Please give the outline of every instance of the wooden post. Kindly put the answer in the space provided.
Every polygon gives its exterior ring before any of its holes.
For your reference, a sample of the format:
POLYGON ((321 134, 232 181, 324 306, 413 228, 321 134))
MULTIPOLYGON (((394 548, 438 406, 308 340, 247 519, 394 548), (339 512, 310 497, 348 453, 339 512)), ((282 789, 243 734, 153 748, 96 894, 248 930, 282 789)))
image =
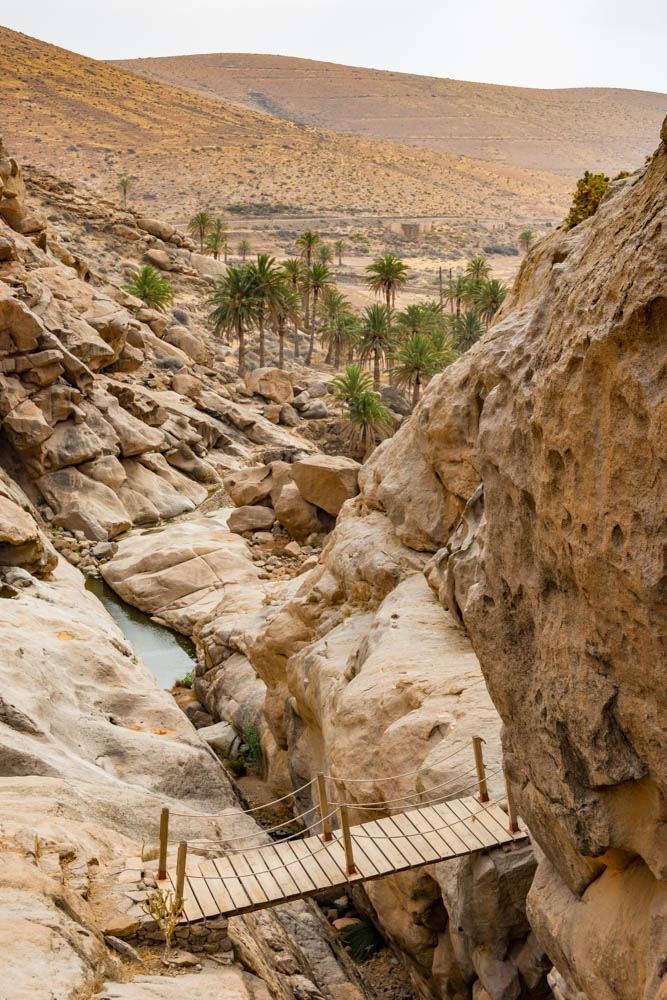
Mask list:
POLYGON ((179 902, 183 900, 185 874, 186 870, 187 842, 181 841, 178 845, 176 879, 176 898, 179 902))
POLYGON ((509 832, 513 834, 521 831, 520 830, 512 796, 511 795, 509 783, 505 774, 505 781, 506 797, 509 820, 509 832))
POLYGON ((478 780, 479 792, 478 801, 485 802, 489 801, 488 791, 485 773, 485 769, 482 750, 482 744, 484 741, 481 737, 477 736, 472 739, 473 744, 474 754, 478 780))
POLYGON ((443 278, 442 265, 439 268, 439 297, 440 305, 442 308, 443 300, 443 278))
POLYGON ((166 868, 169 824, 169 809, 165 807, 161 809, 160 822, 159 845, 159 855, 157 879, 160 881, 165 880, 167 876, 166 868))
POLYGON ((331 824, 330 809, 327 796, 326 780, 323 774, 318 774, 317 779, 319 798, 319 802, 322 830, 322 840, 325 842, 331 841, 333 837, 331 824))
POLYGON ((348 812, 348 807, 343 802, 340 806, 341 826, 342 828, 346 862, 346 875, 350 876, 356 874, 357 870, 354 862, 352 841, 350 833, 350 828, 348 812))

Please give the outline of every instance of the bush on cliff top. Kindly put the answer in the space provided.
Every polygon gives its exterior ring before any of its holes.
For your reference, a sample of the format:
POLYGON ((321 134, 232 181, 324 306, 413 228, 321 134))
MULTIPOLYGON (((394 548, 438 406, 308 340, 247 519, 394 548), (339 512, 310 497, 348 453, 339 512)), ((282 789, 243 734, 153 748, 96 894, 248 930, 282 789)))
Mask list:
POLYGON ((566 228, 570 230, 586 219, 595 214, 609 183, 609 179, 604 173, 594 174, 586 171, 583 177, 578 180, 572 207, 566 219, 566 228))

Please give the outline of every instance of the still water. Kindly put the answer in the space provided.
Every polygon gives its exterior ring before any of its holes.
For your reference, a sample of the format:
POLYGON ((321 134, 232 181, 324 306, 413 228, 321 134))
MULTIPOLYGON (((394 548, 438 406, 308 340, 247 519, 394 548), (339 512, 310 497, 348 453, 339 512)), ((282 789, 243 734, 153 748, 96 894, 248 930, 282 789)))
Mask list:
POLYGON ((190 639, 164 626, 157 624, 145 613, 125 603, 101 578, 87 577, 85 588, 95 595, 114 619, 139 656, 154 675, 162 688, 169 688, 188 672, 192 671, 196 662, 196 654, 194 645, 190 639))

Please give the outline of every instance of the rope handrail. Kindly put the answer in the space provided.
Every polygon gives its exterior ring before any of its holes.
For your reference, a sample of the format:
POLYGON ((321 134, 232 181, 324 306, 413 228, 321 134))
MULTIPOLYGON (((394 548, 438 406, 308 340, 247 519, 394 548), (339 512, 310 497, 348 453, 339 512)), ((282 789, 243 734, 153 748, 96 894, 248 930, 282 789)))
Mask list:
MULTIPOLYGON (((441 804, 447 804, 447 802, 452 800, 455 795, 460 795, 464 793, 473 791, 477 785, 471 784, 449 792, 446 796, 443 796, 432 801, 423 803, 422 805, 428 807, 441 804)), ((354 834, 354 836, 366 836, 368 835, 354 834)), ((401 813, 398 815, 409 815, 409 813, 401 813)), ((486 807, 485 803, 478 803, 482 806, 486 807)), ((392 813, 385 818, 392 818, 392 813)), ((407 835, 404 836, 414 836, 417 834, 407 835)), ((389 837, 388 839, 401 839, 389 837)), ((381 810, 372 810, 376 812, 381 810)), ((459 822, 458 818, 455 822, 459 822)))
MULTIPOLYGON (((403 802, 410 799, 415 799, 423 795, 427 795, 449 784, 453 781, 462 778, 476 770, 474 765, 459 773, 452 775, 447 779, 429 789, 418 791, 394 798, 367 803, 360 802, 356 803, 347 801, 345 804, 350 808, 358 809, 375 808, 381 809, 383 806, 387 806, 399 802, 403 802)), ((488 778, 494 775, 487 775, 488 778)))
MULTIPOLYGON (((323 820, 331 819, 337 812, 339 807, 337 802, 333 809, 323 818, 287 837, 281 838, 279 843, 287 843, 293 840, 302 839, 305 834, 320 826, 323 820)), ((219 848, 221 842, 201 838, 194 841, 189 841, 189 843, 195 843, 201 846, 207 844, 213 847, 219 848)), ((235 848, 220 848, 222 852, 221 856, 226 857, 230 857, 243 852, 235 848)), ((260 837, 272 831, 260 828, 256 833, 249 836, 253 837, 260 837)), ((273 846, 270 842, 269 844, 260 844, 248 849, 258 849, 265 846, 273 846)), ((226 837, 225 841, 235 840, 240 838, 226 837)), ((308 811, 315 811, 314 808, 308 811)))
MULTIPOLYGON (((279 843, 287 843, 294 840, 303 839, 304 835, 316 828, 321 826, 322 822, 329 819, 338 814, 342 803, 336 802, 329 813, 309 826, 296 832, 288 837, 282 838, 279 843)), ((420 805, 430 806, 445 803, 454 796, 475 789, 477 785, 476 781, 450 788, 446 794, 433 800, 420 803, 420 805)), ((220 841, 200 838, 189 843, 197 844, 200 849, 219 849, 222 857, 232 857, 241 852, 236 848, 223 848, 220 841)), ((377 807, 372 805, 345 803, 348 808, 354 808, 360 811, 367 809, 378 812, 386 812, 387 810, 381 806, 377 807)), ((245 838, 260 837, 273 831, 261 829, 245 838)), ((486 776, 492 777, 501 772, 503 767, 499 767, 486 776)), ((258 849, 264 846, 273 846, 269 844, 260 844, 250 849, 258 849)), ((225 838, 227 842, 238 838, 225 838)), ((312 813, 316 806, 307 811, 312 813)))
MULTIPOLYGON (((334 782, 352 784, 394 781, 404 777, 409 777, 432 769, 458 755, 465 749, 465 745, 461 744, 450 753, 439 759, 427 764, 423 764, 418 768, 408 771, 383 777, 369 778, 355 778, 325 774, 324 777, 334 782)), ((290 799, 311 786, 316 782, 318 778, 313 778, 283 796, 257 806, 242 810, 244 814, 250 814, 264 810, 290 799)), ((189 819, 201 818, 214 820, 224 817, 225 813, 188 813, 170 810, 171 816, 189 819)), ((299 818, 305 813, 293 818, 294 820, 299 818)), ((286 821, 285 825, 292 821, 286 821)))
MULTIPOLYGON (((283 796, 252 808, 241 810, 244 814, 249 814, 266 809, 289 799, 314 784, 317 779, 314 778, 283 796)), ((211 814, 207 813, 184 813, 170 810, 170 815, 186 818, 203 818, 216 820, 223 817, 224 813, 211 814)), ((233 812, 240 812, 234 808, 233 812)))
POLYGON ((350 784, 353 783, 365 783, 394 781, 400 778, 407 777, 429 770, 452 758, 461 752, 466 747, 462 744, 451 753, 440 759, 428 764, 424 764, 418 768, 413 770, 391 775, 386 777, 368 778, 352 778, 326 774, 325 777, 332 781, 350 784))
MULTIPOLYGON (((331 843, 325 843, 316 851, 309 853, 307 857, 295 857, 293 861, 286 862, 278 866, 236 875, 237 879, 249 878, 282 870, 296 864, 300 864, 305 860, 316 857, 321 853, 330 849, 331 843)), ((462 818, 438 827, 433 827, 428 831, 405 834, 400 837, 386 836, 382 835, 376 837, 366 834, 353 833, 354 839, 380 840, 381 839, 390 840, 407 839, 417 837, 423 837, 427 834, 441 832, 463 822, 462 818)), ((187 873, 188 879, 218 879, 223 880, 231 876, 222 876, 218 873, 214 875, 197 875, 187 873)), ((487 811, 494 803, 487 805, 480 802, 481 811, 487 811)), ((336 845, 340 846, 340 841, 336 838, 336 845)), ((470 818, 475 818, 476 814, 471 814, 470 818)))
MULTIPOLYGON (((252 839, 262 834, 269 834, 295 823, 300 819, 305 818, 306 815, 317 810, 317 806, 313 806, 299 815, 292 817, 274 826, 268 828, 260 827, 252 833, 225 837, 224 839, 228 841, 243 841, 252 839)), ((169 843, 178 843, 181 838, 169 838, 169 843)), ((208 838, 198 838, 205 841, 208 838)))

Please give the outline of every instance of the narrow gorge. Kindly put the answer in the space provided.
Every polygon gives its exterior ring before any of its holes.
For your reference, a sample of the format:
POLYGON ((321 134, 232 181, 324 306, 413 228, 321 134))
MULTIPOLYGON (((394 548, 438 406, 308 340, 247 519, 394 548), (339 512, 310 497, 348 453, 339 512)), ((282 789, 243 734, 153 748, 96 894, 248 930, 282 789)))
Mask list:
POLYGON ((1 1000, 187 1000, 206 997, 295 1000, 408 1000, 654 1000, 667 996, 665 698, 665 473, 667 341, 667 119, 657 149, 640 170, 611 183, 595 215, 568 231, 563 225, 534 245, 488 334, 428 384, 412 413, 391 410, 395 431, 362 464, 339 451, 330 375, 291 359, 285 371, 256 365, 240 379, 229 347, 208 331, 204 299, 223 267, 174 226, 123 208, 0 152, 0 923, 5 972, 1 1000), (192 964, 167 970, 129 958, 154 930, 141 907, 155 882, 160 809, 170 807, 173 841, 186 840, 195 859, 249 837, 269 843, 230 764, 250 725, 256 728, 265 798, 293 799, 294 814, 316 813, 315 778, 324 772, 361 822, 444 788, 443 797, 476 792, 471 740, 482 737, 490 796, 508 809, 507 790, 529 839, 349 887, 347 905, 375 925, 390 947, 388 982, 373 981, 351 960, 328 916, 337 900, 295 902, 226 920, 180 940, 192 964), (159 685, 84 580, 98 574, 122 600, 195 643, 192 690, 180 703, 159 685), (140 261, 161 268, 177 289, 173 311, 153 311, 121 286, 140 261))

